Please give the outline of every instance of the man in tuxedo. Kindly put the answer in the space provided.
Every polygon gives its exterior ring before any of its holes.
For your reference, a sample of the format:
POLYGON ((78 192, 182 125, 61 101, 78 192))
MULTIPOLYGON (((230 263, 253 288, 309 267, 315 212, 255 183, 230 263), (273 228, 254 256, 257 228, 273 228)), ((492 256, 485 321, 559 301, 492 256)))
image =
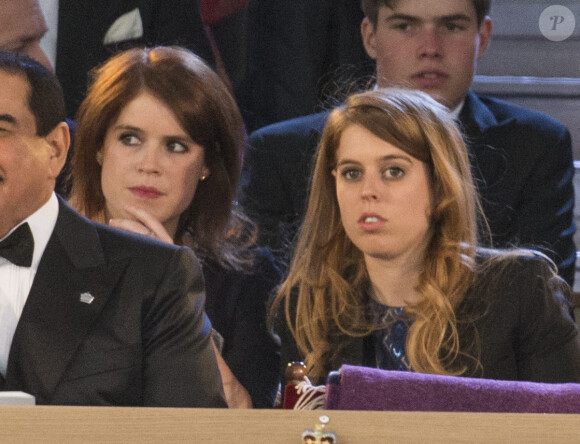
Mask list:
MULTIPOLYGON (((415 88, 425 91, 447 106, 457 118, 465 136, 472 162, 474 178, 482 199, 483 208, 495 247, 523 246, 541 249, 557 263, 560 273, 568 283, 573 284, 575 259, 573 208, 574 201, 572 152, 570 134, 560 123, 543 114, 524 109, 502 101, 476 95, 470 89, 478 61, 484 54, 492 33, 492 23, 489 17, 490 0, 361 0, 364 17, 361 26, 362 41, 368 54, 376 63, 376 82, 379 87, 395 85, 415 88)), ((259 224, 262 242, 271 245, 283 260, 304 213, 306 202, 308 174, 312 165, 312 158, 328 113, 320 113, 283 122, 266 127, 251 134, 242 178, 240 199, 246 210, 259 224)))
POLYGON ((70 140, 61 88, 55 76, 44 67, 26 56, 0 50, 0 168, 0 390, 22 390, 35 396, 38 404, 204 407, 226 406, 210 337, 210 324, 203 310, 204 298, 203 283, 198 263, 191 251, 94 223, 80 216, 54 194, 55 180, 64 163, 70 140))

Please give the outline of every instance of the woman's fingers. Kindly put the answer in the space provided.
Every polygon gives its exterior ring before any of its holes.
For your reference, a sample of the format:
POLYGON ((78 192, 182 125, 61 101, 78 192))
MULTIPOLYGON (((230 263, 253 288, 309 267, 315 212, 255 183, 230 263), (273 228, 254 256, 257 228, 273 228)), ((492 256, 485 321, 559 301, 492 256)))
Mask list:
POLYGON ((125 210, 129 215, 134 216, 136 220, 126 219, 113 219, 109 220, 109 225, 118 228, 144 235, 154 237, 162 241, 173 244, 173 240, 162 224, 156 218, 146 211, 138 208, 127 206, 125 210))
POLYGON ((125 211, 136 218, 136 220, 149 229, 151 233, 149 235, 153 236, 162 241, 169 243, 173 243, 173 238, 167 231, 163 225, 160 221, 145 210, 136 207, 130 206, 125 206, 125 211))

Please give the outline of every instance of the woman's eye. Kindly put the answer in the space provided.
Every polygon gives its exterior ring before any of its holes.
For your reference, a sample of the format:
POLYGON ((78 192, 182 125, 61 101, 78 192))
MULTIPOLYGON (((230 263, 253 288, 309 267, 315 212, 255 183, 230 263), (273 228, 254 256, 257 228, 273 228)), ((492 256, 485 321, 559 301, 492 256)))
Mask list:
POLYGON ((175 153, 184 153, 188 151, 188 150, 187 146, 182 143, 178 142, 169 142, 167 145, 168 151, 175 153))
POLYGON ((139 142, 139 140, 137 136, 133 134, 122 134, 119 138, 119 139, 124 145, 131 146, 137 145, 139 142))
POLYGON ((346 169, 341 172, 341 176, 347 180, 356 180, 361 177, 361 171, 357 169, 351 168, 347 168, 349 169, 346 169))
POLYGON ((403 177, 405 175, 405 171, 401 168, 396 166, 392 166, 385 169, 383 173, 384 177, 388 179, 394 179, 403 177))

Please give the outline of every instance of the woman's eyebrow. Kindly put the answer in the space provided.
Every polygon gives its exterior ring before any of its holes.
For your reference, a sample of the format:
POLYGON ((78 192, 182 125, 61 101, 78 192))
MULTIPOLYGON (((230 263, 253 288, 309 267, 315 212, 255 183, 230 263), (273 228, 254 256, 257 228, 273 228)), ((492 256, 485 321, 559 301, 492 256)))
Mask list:
MULTIPOLYGON (((383 156, 377 159, 382 162, 386 161, 395 160, 401 160, 412 163, 411 156, 407 155, 399 154, 392 154, 390 155, 383 156)), ((337 166, 345 164, 359 164, 362 163, 358 160, 346 158, 337 162, 337 166)))

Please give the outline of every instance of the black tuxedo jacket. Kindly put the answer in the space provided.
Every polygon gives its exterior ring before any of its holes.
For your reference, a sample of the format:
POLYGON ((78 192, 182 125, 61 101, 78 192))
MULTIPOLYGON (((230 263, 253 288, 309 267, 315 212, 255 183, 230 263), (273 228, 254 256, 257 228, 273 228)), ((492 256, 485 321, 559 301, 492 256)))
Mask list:
POLYGON ((35 395, 37 404, 203 407, 226 407, 221 382, 209 336, 210 324, 204 312, 203 278, 197 261, 189 249, 174 247, 89 221, 71 209, 61 201, 56 225, 40 263, 12 341, 5 381, 0 381, 3 390, 19 390, 35 395), (91 303, 82 302, 83 293, 86 300, 93 298, 91 303))
POLYGON ((73 118, 85 94, 89 70, 103 62, 120 49, 146 45, 178 45, 187 47, 213 66, 214 56, 202 23, 199 0, 59 0, 56 73, 64 89, 68 117, 73 118), (108 45, 103 45, 103 39, 107 31, 117 19, 138 7, 143 24, 143 37, 136 39, 131 39, 108 45))
MULTIPOLYGON (((542 250, 556 262, 563 278, 572 285, 574 277, 575 249, 573 238, 576 228, 573 218, 574 191, 573 184, 574 171, 570 135, 566 128, 548 116, 501 101, 478 96, 469 91, 459 117, 468 147, 475 181, 481 196, 484 212, 488 219, 495 247, 526 246, 542 250)), ((259 224, 262 241, 280 255, 288 251, 287 242, 293 238, 305 211, 309 174, 314 163, 313 156, 329 112, 327 112, 294 119, 265 127, 251 134, 242 178, 240 199, 246 210, 259 224)))

